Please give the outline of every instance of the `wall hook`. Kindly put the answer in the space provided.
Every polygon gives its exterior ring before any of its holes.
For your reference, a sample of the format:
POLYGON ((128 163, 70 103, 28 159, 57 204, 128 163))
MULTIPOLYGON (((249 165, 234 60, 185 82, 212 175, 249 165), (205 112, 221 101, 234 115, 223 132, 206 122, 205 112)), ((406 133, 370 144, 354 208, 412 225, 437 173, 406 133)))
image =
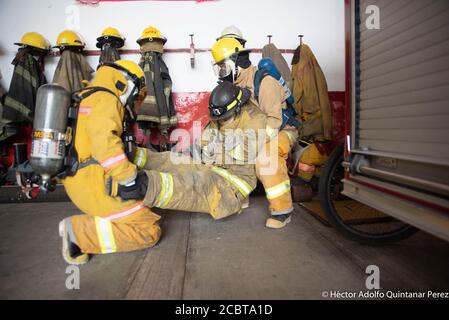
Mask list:
POLYGON ((271 41, 273 36, 271 35, 267 35, 268 39, 268 44, 271 44, 271 41))
POLYGON ((190 34, 191 41, 190 50, 190 56, 191 68, 195 68, 195 49, 194 38, 194 34, 190 34))
POLYGON ((303 45, 303 41, 304 35, 301 34, 297 36, 300 38, 300 45, 303 45))

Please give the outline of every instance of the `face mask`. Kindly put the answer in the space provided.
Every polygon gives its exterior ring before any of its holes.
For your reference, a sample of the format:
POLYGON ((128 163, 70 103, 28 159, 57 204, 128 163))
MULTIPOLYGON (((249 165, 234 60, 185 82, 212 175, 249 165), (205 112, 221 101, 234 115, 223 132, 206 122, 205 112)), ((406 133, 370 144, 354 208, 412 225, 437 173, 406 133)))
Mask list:
POLYGON ((222 81, 234 82, 236 79, 237 75, 236 70, 236 66, 235 62, 230 59, 227 59, 222 62, 218 64, 213 64, 214 71, 216 76, 222 81))
POLYGON ((131 101, 129 101, 131 97, 136 90, 135 85, 133 81, 128 79, 127 82, 127 90, 124 94, 120 96, 120 100, 123 106, 125 107, 130 104, 131 101))

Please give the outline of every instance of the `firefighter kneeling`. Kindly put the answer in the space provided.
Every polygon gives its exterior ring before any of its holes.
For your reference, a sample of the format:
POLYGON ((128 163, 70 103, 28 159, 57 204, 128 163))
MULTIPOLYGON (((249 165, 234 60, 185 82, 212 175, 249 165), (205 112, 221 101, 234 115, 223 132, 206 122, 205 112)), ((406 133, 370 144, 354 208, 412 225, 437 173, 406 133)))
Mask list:
POLYGON ((60 234, 63 238, 63 256, 68 264, 82 264, 87 262, 89 258, 88 254, 103 254, 136 250, 153 246, 157 243, 161 235, 161 230, 158 224, 160 217, 138 201, 124 201, 116 196, 119 185, 123 186, 138 182, 140 177, 136 166, 128 160, 122 139, 124 115, 139 97, 143 96, 145 89, 144 73, 135 62, 121 60, 112 64, 100 66, 95 78, 90 86, 80 94, 81 100, 78 111, 75 141, 75 146, 80 164, 76 174, 63 180, 66 191, 74 204, 85 214, 67 218, 60 223, 60 234), (83 92, 92 92, 82 100, 83 92))
POLYGON ((146 149, 136 148, 134 154, 129 156, 136 165, 128 160, 121 137, 125 110, 132 105, 143 89, 143 72, 135 63, 118 61, 110 65, 100 67, 92 85, 106 88, 112 92, 97 92, 81 102, 75 142, 81 164, 75 176, 64 179, 64 185, 72 201, 86 214, 65 219, 60 225, 60 233, 63 238, 63 256, 69 264, 80 264, 88 262, 89 254, 102 254, 135 250, 154 246, 160 238, 161 230, 158 224, 159 217, 148 208, 176 209, 185 211, 209 213, 216 220, 241 212, 242 205, 256 186, 257 181, 254 162, 257 152, 249 152, 253 132, 266 127, 266 117, 249 102, 249 92, 228 83, 221 84, 213 91, 210 101, 211 122, 201 136, 202 162, 195 164, 190 156, 174 153, 156 153, 146 149), (236 139, 226 139, 228 131, 232 135, 240 131, 243 136, 236 139))

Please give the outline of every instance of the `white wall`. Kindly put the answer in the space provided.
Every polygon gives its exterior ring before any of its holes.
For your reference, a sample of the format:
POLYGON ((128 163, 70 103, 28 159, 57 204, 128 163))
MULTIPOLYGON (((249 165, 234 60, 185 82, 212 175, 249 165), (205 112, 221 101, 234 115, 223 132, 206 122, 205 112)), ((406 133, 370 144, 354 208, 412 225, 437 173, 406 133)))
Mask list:
MULTIPOLYGON (((161 29, 169 41, 165 48, 188 48, 190 44, 189 33, 195 34, 195 43, 197 48, 210 48, 222 29, 231 24, 237 25, 243 32, 248 41, 247 48, 262 48, 267 42, 266 34, 273 34, 273 41, 278 48, 295 49, 299 44, 298 34, 305 34, 305 40, 313 49, 326 75, 330 91, 345 91, 344 70, 344 44, 344 0, 338 0, 222 0, 215 2, 197 3, 193 1, 158 1, 106 2, 94 7, 76 4, 76 0, 0 0, 0 29, 2 33, 0 40, 0 69, 3 75, 2 84, 4 88, 8 88, 13 68, 11 62, 17 49, 12 43, 19 41, 23 33, 30 31, 40 32, 55 44, 58 33, 67 28, 76 28, 86 40, 88 49, 94 50, 97 37, 106 26, 117 27, 127 38, 126 49, 138 49, 135 41, 146 26, 153 25, 161 29), (74 15, 75 11, 79 11, 79 24, 74 15)), ((164 56, 170 69, 174 84, 174 92, 185 92, 209 91, 214 87, 216 80, 212 71, 210 53, 197 53, 196 69, 191 69, 189 53, 171 53, 164 56)), ((58 58, 48 58, 46 72, 47 78, 51 81, 58 58)), ((89 57, 89 61, 94 68, 97 64, 98 57, 89 57)), ((253 54, 252 59, 255 63, 260 59, 260 55, 253 54)), ((138 55, 123 57, 138 61, 138 55)), ((291 63, 292 55, 286 55, 287 62, 291 63)))

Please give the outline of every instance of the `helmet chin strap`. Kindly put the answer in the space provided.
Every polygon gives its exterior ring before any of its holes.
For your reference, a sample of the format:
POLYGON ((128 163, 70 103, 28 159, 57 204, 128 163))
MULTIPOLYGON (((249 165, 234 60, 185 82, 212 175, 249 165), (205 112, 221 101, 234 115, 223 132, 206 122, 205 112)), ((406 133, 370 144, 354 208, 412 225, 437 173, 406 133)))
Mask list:
POLYGON ((234 84, 237 80, 239 72, 239 68, 237 64, 235 64, 235 70, 233 76, 233 82, 234 84))
POLYGON ((239 56, 237 53, 234 63, 235 67, 234 68, 233 82, 234 83, 236 82, 239 74, 239 68, 240 70, 239 63, 239 56))
POLYGON ((238 63, 239 56, 237 55, 234 62, 234 67, 233 78, 233 82, 234 84, 237 80, 239 72, 239 68, 238 63))

